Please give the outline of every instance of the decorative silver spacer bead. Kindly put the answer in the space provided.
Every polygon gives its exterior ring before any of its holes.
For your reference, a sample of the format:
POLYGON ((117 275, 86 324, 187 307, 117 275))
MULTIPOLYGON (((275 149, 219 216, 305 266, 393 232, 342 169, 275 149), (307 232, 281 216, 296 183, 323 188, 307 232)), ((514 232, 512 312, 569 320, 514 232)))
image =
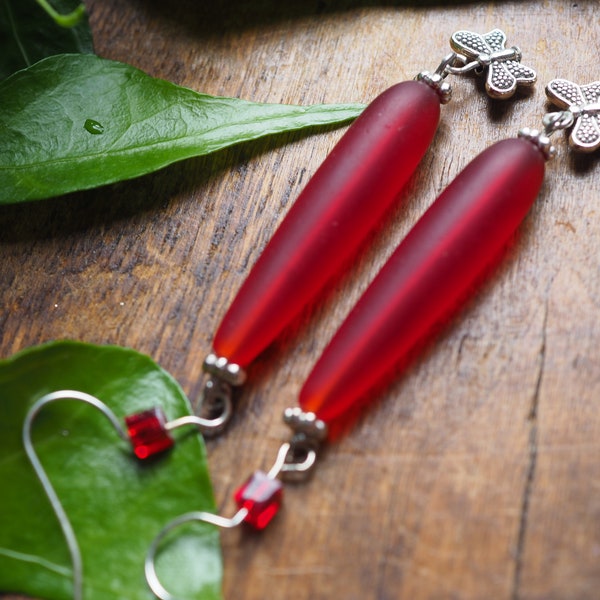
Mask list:
POLYGON ((304 412, 299 407, 285 409, 283 417, 284 421, 292 430, 297 435, 301 435, 314 442, 319 443, 325 440, 328 434, 328 428, 325 422, 321 420, 312 412, 304 412))
POLYGON ((541 150, 544 156, 547 161, 553 158, 556 154, 556 149, 552 144, 549 136, 539 130, 527 128, 523 128, 518 133, 518 137, 529 141, 541 150))
POLYGON ((205 358, 203 365, 203 370, 207 373, 235 387, 243 385, 246 380, 246 372, 238 365, 234 363, 230 363, 226 358, 220 357, 213 353, 211 353, 205 358))
POLYGON ((424 82, 436 91, 440 99, 441 104, 445 104, 449 103, 452 97, 452 88, 450 84, 444 81, 444 77, 437 73, 432 74, 428 71, 423 71, 417 75, 416 80, 424 82))

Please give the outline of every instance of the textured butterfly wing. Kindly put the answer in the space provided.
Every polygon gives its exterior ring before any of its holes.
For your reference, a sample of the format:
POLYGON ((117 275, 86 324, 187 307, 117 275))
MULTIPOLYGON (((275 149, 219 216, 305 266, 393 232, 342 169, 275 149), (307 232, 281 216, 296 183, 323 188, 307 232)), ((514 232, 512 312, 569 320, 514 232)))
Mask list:
POLYGON ((546 93, 551 102, 562 109, 568 109, 572 106, 579 105, 583 105, 585 101, 581 88, 579 85, 564 79, 554 79, 547 84, 546 93))
POLYGON ((454 51, 465 56, 469 59, 476 59, 482 54, 490 54, 495 50, 504 49, 505 37, 503 31, 496 29, 482 36, 474 32, 463 30, 455 32, 451 37, 450 44, 454 51))
MULTIPOLYGON (((597 113, 584 113, 577 122, 571 136, 571 142, 583 151, 591 152, 600 147, 600 115, 597 113)), ((591 84, 580 87, 586 103, 598 105, 600 102, 600 80, 591 84)))
POLYGON ((506 36, 504 32, 498 28, 487 33, 482 36, 484 41, 488 47, 492 51, 497 51, 505 49, 506 45, 506 36))
MULTIPOLYGON (((572 106, 582 107, 589 104, 597 104, 600 100, 600 82, 595 82, 586 86, 582 86, 564 79, 555 79, 547 85, 546 92, 551 102, 560 108, 569 110, 572 106)), ((575 148, 590 153, 600 147, 600 120, 598 114, 585 113, 577 118, 570 137, 570 142, 575 148)))
POLYGON ((517 80, 511 71, 508 67, 508 62, 504 63, 493 63, 488 70, 486 82, 486 88, 489 95, 494 98, 506 98, 511 96, 515 93, 517 86, 517 80))

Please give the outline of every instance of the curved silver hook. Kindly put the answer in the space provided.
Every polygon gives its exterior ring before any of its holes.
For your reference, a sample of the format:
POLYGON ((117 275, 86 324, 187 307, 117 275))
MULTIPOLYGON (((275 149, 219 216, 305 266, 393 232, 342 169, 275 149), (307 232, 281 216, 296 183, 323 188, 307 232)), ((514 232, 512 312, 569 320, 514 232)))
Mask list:
POLYGON ((36 475, 47 497, 58 520, 68 547, 73 567, 73 600, 81 600, 83 591, 83 570, 81 552, 73 528, 60 500, 51 483, 35 451, 31 438, 31 431, 34 420, 40 412, 47 404, 60 400, 74 400, 84 402, 98 409, 111 423, 121 438, 127 442, 128 436, 115 415, 106 405, 93 396, 82 392, 70 390, 61 390, 44 395, 29 409, 24 422, 22 433, 22 438, 25 451, 36 475))
POLYGON ((276 460, 274 464, 268 473, 269 478, 274 479, 280 475, 284 476, 296 475, 303 476, 309 473, 317 462, 317 453, 315 449, 306 445, 295 444, 292 440, 292 443, 287 442, 282 444, 278 452, 276 460), (301 460, 296 460, 295 453, 297 450, 301 450, 303 455, 301 460))
POLYGON ((179 526, 192 522, 202 522, 214 525, 223 528, 234 528, 241 524, 249 512, 246 508, 241 508, 232 518, 228 518, 202 511, 197 511, 183 514, 170 522, 162 529, 154 539, 147 553, 144 566, 146 580, 151 590, 158 599, 163 600, 178 600, 162 584, 159 579, 156 570, 156 556, 159 546, 166 535, 179 526))
POLYGON ((192 415, 187 415, 175 419, 164 424, 165 430, 170 431, 188 425, 193 425, 200 429, 203 434, 208 430, 224 426, 228 420, 229 412, 225 413, 218 418, 212 419, 208 419, 192 415))

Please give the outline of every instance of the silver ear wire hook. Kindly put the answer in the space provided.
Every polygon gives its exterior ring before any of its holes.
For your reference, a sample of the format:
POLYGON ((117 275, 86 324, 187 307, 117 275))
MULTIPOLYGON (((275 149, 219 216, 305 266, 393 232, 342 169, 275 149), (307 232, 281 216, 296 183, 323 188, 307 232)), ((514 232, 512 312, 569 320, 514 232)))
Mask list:
POLYGON ((229 529, 236 527, 242 523, 248 513, 247 508, 241 508, 233 517, 229 518, 224 517, 215 514, 202 511, 198 511, 186 513, 174 519, 164 527, 154 539, 147 553, 144 566, 145 574, 148 585, 155 596, 161 600, 177 600, 162 584, 159 579, 156 570, 156 555, 159 547, 166 535, 175 529, 185 524, 196 522, 208 523, 217 527, 229 529))
POLYGON ((40 482, 58 520, 67 544, 73 568, 73 600, 81 600, 83 591, 83 569, 81 553, 72 525, 35 451, 31 437, 31 431, 34 420, 46 405, 59 400, 74 400, 83 402, 92 406, 97 409, 107 418, 124 441, 128 441, 128 435, 113 412, 103 403, 93 396, 82 392, 69 390, 63 390, 47 394, 39 399, 29 410, 25 419, 22 432, 22 438, 25 451, 35 473, 40 482))
MULTIPOLYGON (((32 405, 27 414, 23 425, 22 438, 25 452, 59 522, 69 551, 73 569, 73 600, 82 600, 83 590, 83 563, 80 548, 71 523, 57 494, 38 457, 32 442, 31 433, 34 421, 47 404, 63 400, 70 400, 82 402, 95 408, 107 418, 121 439, 129 444, 133 443, 130 435, 110 408, 98 398, 83 392, 71 390, 61 390, 44 395, 32 405)), ((222 527, 233 527, 242 522, 248 513, 247 509, 241 508, 231 520, 208 513, 197 512, 186 514, 172 522, 162 531, 151 546, 151 552, 146 560, 146 570, 149 575, 152 589, 160 591, 163 595, 156 595, 160 598, 174 598, 159 584, 154 567, 154 555, 161 540, 170 530, 185 522, 201 520, 222 527)), ((187 415, 162 423, 165 433, 191 424, 201 430, 207 426, 207 420, 200 417, 187 415)))

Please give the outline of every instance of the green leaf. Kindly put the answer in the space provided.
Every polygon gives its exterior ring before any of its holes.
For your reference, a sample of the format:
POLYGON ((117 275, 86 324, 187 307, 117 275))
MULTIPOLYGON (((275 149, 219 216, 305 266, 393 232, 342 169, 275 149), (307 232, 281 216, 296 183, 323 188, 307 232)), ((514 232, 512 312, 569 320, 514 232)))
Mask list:
MULTIPOLYGON (((93 53, 92 35, 85 13, 80 14, 78 24, 67 29, 61 26, 34 0, 0 0, 0 81, 17 71, 26 68, 42 59, 53 55, 67 53, 93 53)), ((81 11, 78 0, 52 0, 60 13, 70 13, 75 10, 81 11)))
POLYGON ((48 58, 0 83, 0 204, 43 198, 102 185, 152 172, 176 161, 213 152, 230 145, 285 131, 348 121, 360 113, 363 105, 322 105, 307 107, 254 103, 232 98, 212 97, 154 78, 128 65, 89 55, 64 55, 48 58))
MULTIPOLYGON (((149 600, 154 597, 147 587, 143 572, 144 557, 152 540, 165 524, 180 514, 195 510, 215 510, 203 443, 196 431, 177 430, 175 448, 150 464, 140 464, 101 412, 81 402, 65 400, 46 405, 34 422, 32 440, 75 531, 83 559, 85 600, 149 600)), ((24 452, 20 435, 28 408, 44 394, 65 388, 90 393, 105 402, 119 417, 157 405, 162 406, 169 420, 189 413, 188 401, 175 381, 148 358, 130 350, 114 347, 101 347, 72 342, 57 342, 26 351, 0 363, 0 475, 2 486, 0 497, 0 589, 52 600, 72 599, 72 567, 68 550, 56 518, 24 452)), ((164 548, 157 562, 158 573, 167 588, 180 596, 215 600, 220 598, 221 560, 218 533, 212 526, 199 524, 188 530, 179 530, 172 544, 164 548)))

